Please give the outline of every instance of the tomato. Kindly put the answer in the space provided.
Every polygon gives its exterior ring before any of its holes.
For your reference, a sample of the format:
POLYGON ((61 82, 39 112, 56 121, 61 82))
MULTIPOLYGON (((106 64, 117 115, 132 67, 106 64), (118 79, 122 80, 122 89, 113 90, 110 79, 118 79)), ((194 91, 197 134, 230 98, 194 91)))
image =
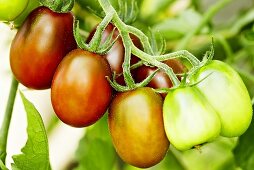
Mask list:
POLYGON ((53 107, 55 112, 61 121, 69 125, 76 127, 82 127, 91 125, 104 115, 111 100, 112 89, 109 83, 106 78, 106 76, 111 76, 111 72, 110 67, 106 59, 96 54, 86 51, 80 49, 76 49, 69 53, 62 61, 57 69, 52 82, 51 93, 51 98, 53 107))
POLYGON ((232 137, 239 136, 245 132, 249 126, 252 118, 252 109, 251 100, 247 90, 243 82, 240 77, 230 66, 223 62, 214 60, 200 69, 192 78, 192 82, 196 82, 201 81, 201 82, 197 84, 197 87, 202 93, 214 109, 215 109, 221 120, 222 127, 221 132, 221 136, 232 137), (205 79, 202 81, 200 80, 205 79))
POLYGON ((20 27, 26 18, 31 12, 33 10, 39 6, 40 6, 39 0, 29 0, 28 4, 27 6, 21 14, 16 18, 15 17, 14 23, 15 27, 20 27))
POLYGON ((172 145, 177 149, 183 151, 210 141, 216 138, 220 134, 221 126, 220 120, 215 110, 211 106, 204 98, 204 97, 199 91, 196 87, 184 87, 182 88, 178 88, 174 90, 169 91, 164 101, 163 108, 163 114, 165 129, 168 138, 172 145))
POLYGON ((134 90, 117 94, 110 106, 109 111, 109 117, 108 121, 109 125, 110 133, 112 137, 115 148, 120 157, 126 162, 132 165, 137 167, 144 168, 150 167, 160 162, 164 157, 167 151, 169 146, 169 142, 166 136, 163 123, 162 110, 162 100, 161 96, 155 93, 150 87, 145 87, 134 90))
POLYGON ((0 0, 0 21, 10 21, 14 20, 17 16, 19 16, 26 7, 28 3, 29 0, 11 0, 13 1, 7 0, 0 0))
MULTIPOLYGON (((167 74, 163 71, 158 71, 150 82, 147 86, 150 87, 157 89, 158 88, 169 88, 173 86, 173 85, 170 79, 167 74)), ((157 68, 155 67, 151 67, 143 65, 143 66, 140 67, 136 69, 135 73, 134 78, 136 82, 140 82, 142 81, 154 72, 157 68)), ((167 61, 163 62, 173 69, 174 73, 176 74, 185 73, 183 72, 187 69, 185 67, 179 60, 175 59, 171 59, 169 60, 165 60, 167 61)), ((161 93, 162 97, 164 98, 166 97, 166 93, 161 93)), ((181 78, 179 77, 178 77, 179 79, 181 78)))
POLYGON ((45 89, 50 87, 53 76, 56 69, 58 65, 65 55, 72 50, 76 48, 76 44, 75 40, 73 36, 73 17, 72 13, 57 13, 52 11, 46 7, 38 7, 29 15, 17 33, 12 43, 10 51, 10 60, 11 68, 16 78, 24 85, 30 88, 39 89, 45 89))
MULTIPOLYGON (((104 56, 107 60, 109 63, 112 70, 112 72, 114 72, 117 74, 119 74, 123 72, 122 65, 124 61, 124 56, 125 50, 121 37, 118 37, 118 38, 115 43, 108 53, 105 55, 104 56)), ((104 43, 112 31, 113 31, 114 29, 113 39, 115 39, 120 34, 116 28, 114 31, 115 26, 114 25, 110 23, 106 28, 103 33, 102 35, 102 39, 101 43, 104 43)), ((143 47, 142 46, 141 43, 137 37, 132 34, 130 34, 130 36, 135 46, 136 46, 139 48, 143 47)), ((88 37, 87 42, 90 42, 96 30, 96 28, 92 30, 88 37)), ((132 55, 131 58, 131 64, 134 64, 138 62, 139 60, 136 56, 132 55)), ((121 77, 118 77, 117 82, 123 85, 125 84, 124 81, 123 76, 119 76, 121 77)))

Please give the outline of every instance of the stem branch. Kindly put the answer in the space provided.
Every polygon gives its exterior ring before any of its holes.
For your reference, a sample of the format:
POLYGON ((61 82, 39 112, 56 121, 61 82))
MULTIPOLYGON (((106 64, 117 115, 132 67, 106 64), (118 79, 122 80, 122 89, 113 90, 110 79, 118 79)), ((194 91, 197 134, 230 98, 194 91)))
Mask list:
POLYGON ((14 103, 18 86, 18 84, 17 80, 13 77, 12 79, 11 88, 9 94, 9 96, 7 106, 5 112, 3 122, 0 131, 0 158, 4 164, 6 156, 7 155, 6 151, 7 143, 8 133, 11 120, 14 103))

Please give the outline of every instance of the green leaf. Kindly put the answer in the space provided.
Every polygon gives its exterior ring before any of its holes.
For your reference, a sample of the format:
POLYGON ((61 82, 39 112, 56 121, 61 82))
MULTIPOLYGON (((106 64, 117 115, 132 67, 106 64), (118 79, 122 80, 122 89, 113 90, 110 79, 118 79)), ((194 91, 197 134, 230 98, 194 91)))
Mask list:
MULTIPOLYGON (((235 156, 236 164, 244 170, 253 170, 254 164, 254 147, 253 143, 254 129, 254 122, 252 119, 252 122, 249 128, 239 139, 238 145, 236 147, 234 151, 235 156)), ((253 107, 254 109, 254 106, 253 107)))
MULTIPOLYGON (((163 160, 158 164, 150 168, 145 169, 147 170, 185 170, 185 169, 179 160, 175 157, 174 153, 170 150, 169 150, 167 154, 163 160)), ((129 165, 126 165, 124 168, 124 170, 142 170, 141 168, 137 168, 133 166, 129 165)))
MULTIPOLYGON (((196 11, 192 9, 188 9, 175 18, 171 18, 167 19, 162 22, 159 23, 152 28, 153 30, 158 31, 168 40, 169 39, 173 39, 180 38, 191 30, 196 28, 196 27, 200 22, 203 16, 196 11)), ((204 27, 202 31, 203 32, 207 32, 208 28, 209 27, 204 27)))
POLYGON ((155 0, 157 1, 153 0, 143 0, 143 2, 141 8, 141 17, 145 19, 149 19, 148 20, 157 16, 158 18, 158 14, 163 13, 161 12, 165 12, 165 11, 172 2, 174 2, 174 0, 155 0))
POLYGON ((236 144, 237 139, 233 138, 219 137, 219 138, 212 142, 210 142, 204 145, 199 149, 191 149, 184 152, 181 152, 177 150, 171 146, 170 148, 178 160, 185 168, 186 169, 205 170, 234 170, 236 169, 234 160, 234 156, 232 152, 232 151, 236 144))
POLYGON ((12 164, 12 169, 17 170, 49 170, 51 169, 49 160, 49 156, 48 141, 44 125, 41 117, 39 113, 31 102, 26 99, 22 92, 20 92, 21 97, 27 114, 27 120, 28 124, 27 129, 28 139, 25 146, 22 149, 22 154, 16 155, 13 156, 14 164, 12 164))
POLYGON ((97 121, 93 127, 87 129, 85 136, 80 140, 79 146, 76 153, 77 161, 78 159, 79 164, 78 168, 75 170, 108 170, 113 169, 114 164, 116 160, 116 154, 114 148, 112 144, 111 138, 109 134, 107 120, 107 114, 105 114, 103 118, 101 118, 98 122, 97 121))
POLYGON ((1 159, 0 161, 0 169, 3 170, 8 170, 8 169, 4 164, 1 159))

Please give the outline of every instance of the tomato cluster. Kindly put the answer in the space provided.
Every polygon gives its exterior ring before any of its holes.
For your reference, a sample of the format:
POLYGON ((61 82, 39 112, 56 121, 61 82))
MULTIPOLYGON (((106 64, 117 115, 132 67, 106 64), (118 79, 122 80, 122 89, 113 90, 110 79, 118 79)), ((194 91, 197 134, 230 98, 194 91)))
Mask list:
MULTIPOLYGON (((138 167, 145 168, 155 165, 163 159, 168 149, 170 143, 180 150, 186 150, 213 140, 220 135, 228 137, 240 136, 247 130, 252 118, 252 111, 251 102, 247 90, 240 77, 231 67, 221 61, 210 61, 202 67, 191 76, 187 85, 172 89, 167 93, 159 94, 153 89, 162 88, 169 88, 173 86, 171 80, 164 71, 158 71, 147 86, 124 92, 114 93, 107 78, 112 78, 112 73, 121 74, 123 71, 122 66, 124 59, 124 48, 122 40, 113 24, 109 24, 103 32, 101 44, 105 42, 110 33, 114 30, 113 39, 119 37, 109 52, 103 56, 77 48, 73 35, 73 16, 70 12, 66 13, 57 13, 46 7, 38 7, 29 15, 17 33, 12 43, 10 54, 10 61, 12 70, 18 81, 29 88, 40 89, 51 88, 51 98, 53 107, 59 119, 65 123, 74 127, 84 127, 95 123, 108 110, 108 119, 109 129, 117 152, 124 161, 138 167)), ((141 66, 131 71, 134 80, 139 83, 154 72, 157 68, 148 66, 141 66)), ((163 62, 173 69, 175 74, 184 73, 188 70, 178 59, 171 59, 163 62)), ((143 48, 137 36, 129 34, 133 42, 138 48, 143 48)), ((137 63, 138 57, 132 56, 131 64, 137 63)), ((87 40, 88 43, 94 35, 94 29, 87 40)), ((124 84, 123 77, 119 78, 119 83, 124 84)), ((179 81, 183 78, 179 76, 179 81)))
POLYGON ((190 81, 194 83, 199 82, 192 87, 186 87, 180 88, 170 91, 165 99, 163 107, 164 123, 167 136, 171 143, 179 150, 186 150, 198 145, 208 142, 214 139, 219 135, 227 137, 234 137, 242 135, 250 125, 252 117, 252 104, 247 90, 239 75, 228 65, 220 61, 213 60, 199 70, 197 73, 192 76, 190 81))

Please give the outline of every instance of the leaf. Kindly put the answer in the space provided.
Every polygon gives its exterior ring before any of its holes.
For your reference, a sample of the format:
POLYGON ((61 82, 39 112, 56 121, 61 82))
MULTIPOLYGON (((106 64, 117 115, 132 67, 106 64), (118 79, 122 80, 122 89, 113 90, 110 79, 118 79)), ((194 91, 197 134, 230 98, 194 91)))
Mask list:
POLYGON ((21 149, 22 153, 23 154, 15 155, 13 156, 14 164, 12 164, 12 169, 17 170, 49 170, 51 169, 49 160, 49 156, 48 141, 44 125, 41 117, 39 113, 31 102, 26 99, 22 92, 20 92, 21 97, 27 114, 27 120, 28 124, 27 129, 28 139, 25 146, 21 149))
POLYGON ((0 161, 0 169, 3 170, 8 170, 8 169, 4 164, 1 159, 0 161))
POLYGON ((149 19, 148 20, 157 16, 158 18, 158 14, 163 13, 161 12, 165 12, 165 11, 172 2, 174 2, 174 0, 144 0, 141 7, 141 17, 145 19, 149 19))
POLYGON ((108 170, 113 169, 114 164, 116 159, 116 154, 114 148, 112 144, 111 138, 109 134, 107 122, 107 115, 105 114, 103 118, 101 118, 98 122, 97 121, 93 127, 87 129, 85 136, 80 140, 79 146, 76 152, 76 156, 79 163, 78 169, 77 167, 76 170, 108 170))
MULTIPOLYGON (((167 40, 169 39, 173 39, 180 38, 198 25, 202 18, 202 15, 192 9, 188 9, 180 14, 178 17, 174 18, 170 18, 165 20, 154 26, 153 27, 152 29, 155 31, 159 31, 167 40)), ((208 29, 208 27, 204 27, 202 31, 202 32, 206 32, 208 29)))
MULTIPOLYGON (((163 160, 161 162, 154 166, 146 169, 147 170, 185 170, 185 169, 179 160, 175 157, 174 153, 170 150, 169 150, 167 154, 163 160)), ((141 170, 143 169, 139 168, 129 165, 126 164, 124 168, 124 170, 141 170)))
MULTIPOLYGON (((236 163, 238 167, 239 166, 244 170, 253 170, 254 164, 254 147, 253 143, 254 129, 254 122, 253 119, 249 128, 239 139, 238 145, 236 147, 234 151, 236 163)), ((254 106, 253 107, 254 109, 254 106)))
POLYGON ((212 142, 210 142, 204 145, 200 148, 200 150, 196 149, 192 149, 182 152, 181 152, 177 150, 173 147, 171 146, 170 148, 178 160, 185 168, 186 169, 205 170, 235 170, 235 166, 234 157, 232 151, 236 144, 237 139, 233 138, 219 137, 219 138, 212 142))

